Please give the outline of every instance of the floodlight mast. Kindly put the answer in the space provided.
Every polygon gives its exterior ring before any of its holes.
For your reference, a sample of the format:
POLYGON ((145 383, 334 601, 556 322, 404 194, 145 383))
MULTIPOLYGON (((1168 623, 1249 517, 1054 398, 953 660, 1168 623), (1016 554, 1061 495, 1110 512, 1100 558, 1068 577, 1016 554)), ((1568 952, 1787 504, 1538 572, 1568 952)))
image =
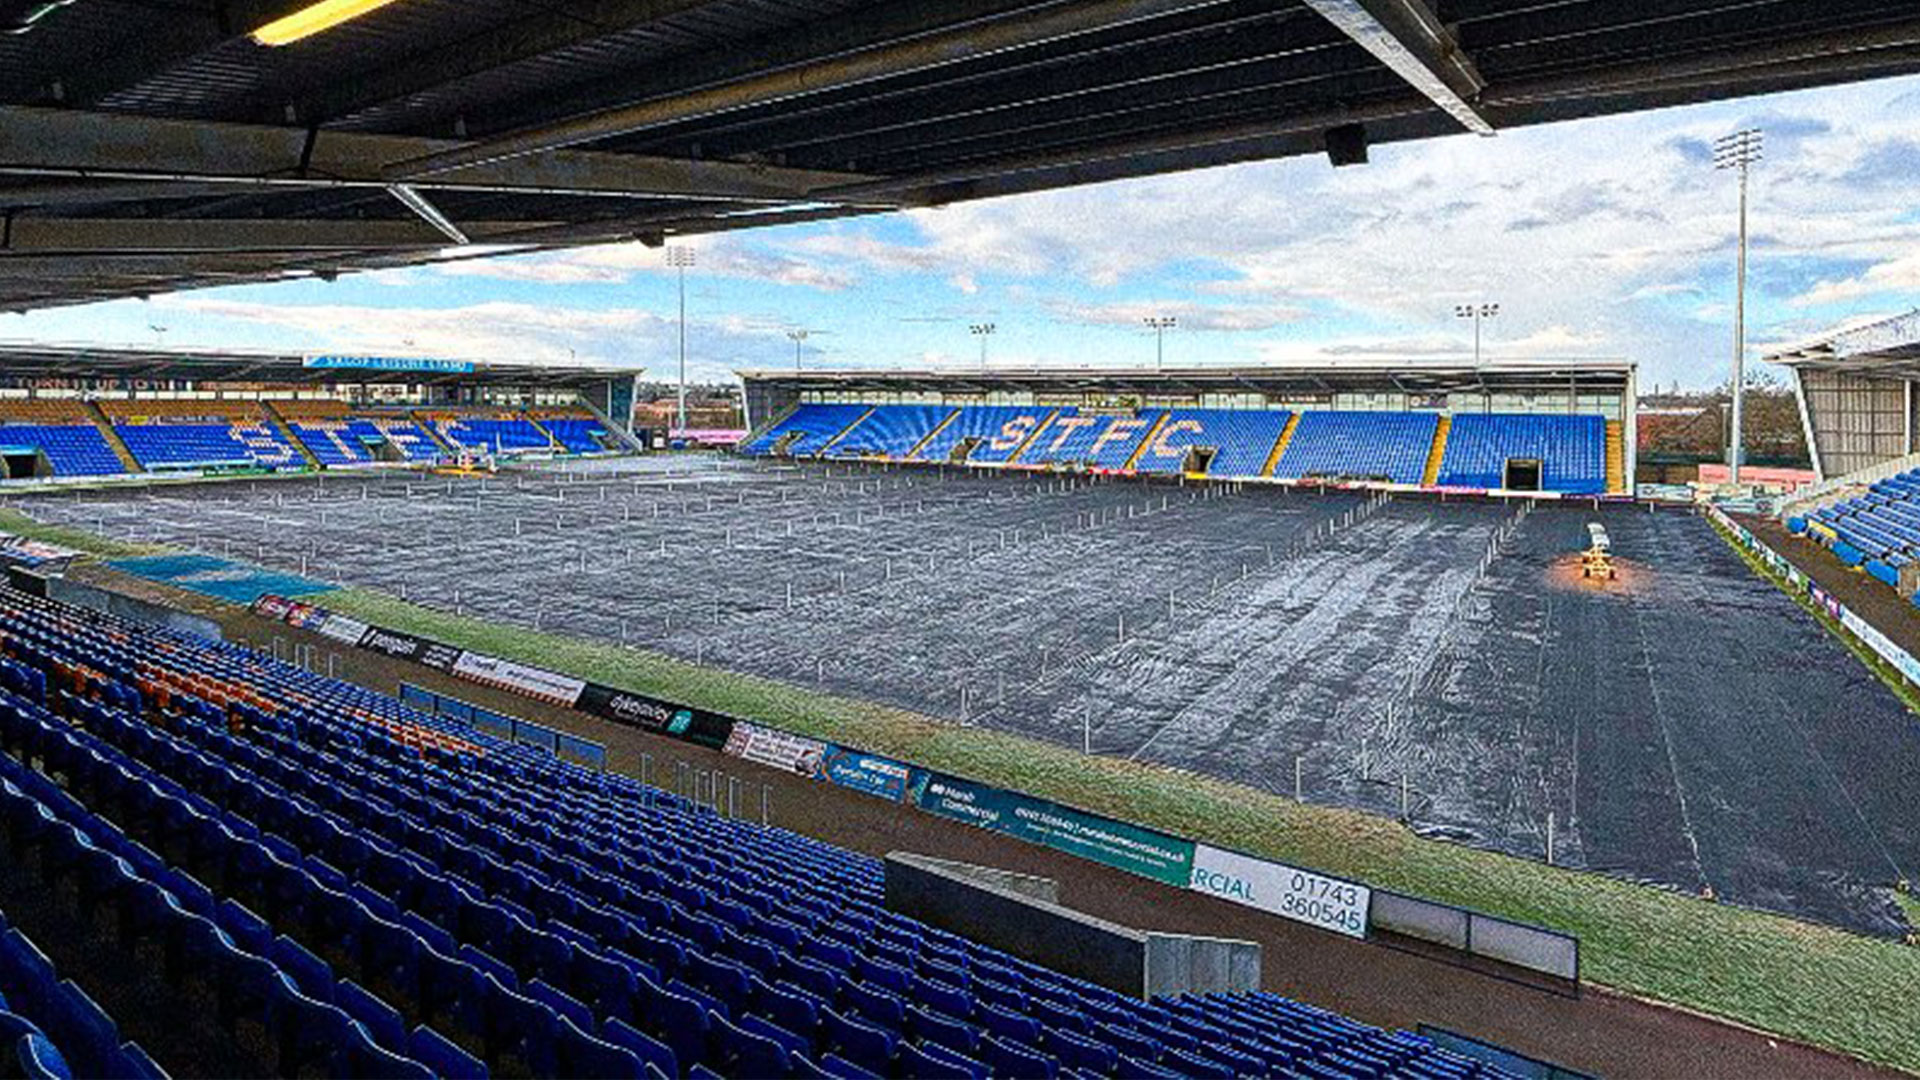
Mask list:
POLYGON ((1474 336, 1474 364, 1476 368, 1481 367, 1482 351, 1481 326, 1482 320, 1497 317, 1501 306, 1497 303, 1457 304, 1454 310, 1455 317, 1472 320, 1474 336))
POLYGON ((794 342, 795 370, 800 372, 802 364, 802 345, 809 336, 810 332, 805 329, 794 329, 786 331, 786 336, 794 342))
POLYGON ((1143 319, 1144 324, 1155 332, 1156 342, 1156 360, 1155 369, 1156 373, 1163 371, 1164 352, 1163 341, 1164 330, 1177 326, 1177 317, 1171 316, 1151 316, 1143 319))
POLYGON ((1744 344, 1744 307, 1748 254, 1748 181, 1751 166, 1763 157, 1763 133, 1757 129, 1746 129, 1720 138, 1714 145, 1714 164, 1716 169, 1736 169, 1739 177, 1739 239, 1738 243, 1730 435, 1728 453, 1729 483, 1740 484, 1743 452, 1744 344))
POLYGON ((983 371, 987 368, 987 339, 997 331, 997 325, 990 322, 973 324, 969 326, 970 333, 980 338, 980 366, 983 371))
POLYGON ((695 263, 695 252, 691 247, 673 246, 666 249, 667 264, 678 270, 678 344, 679 382, 677 400, 677 425, 683 433, 687 427, 686 397, 687 393, 685 276, 686 269, 695 263))

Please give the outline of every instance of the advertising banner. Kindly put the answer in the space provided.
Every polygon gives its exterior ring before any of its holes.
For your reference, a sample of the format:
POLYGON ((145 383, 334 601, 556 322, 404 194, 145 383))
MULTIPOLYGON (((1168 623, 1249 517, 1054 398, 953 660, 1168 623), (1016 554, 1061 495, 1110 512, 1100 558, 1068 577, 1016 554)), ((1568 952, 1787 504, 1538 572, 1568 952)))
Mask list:
POLYGON ((253 613, 260 617, 284 622, 292 606, 291 601, 283 597, 270 594, 264 594, 257 598, 252 608, 253 613))
POLYGON ((443 671, 450 670, 460 657, 460 650, 400 631, 372 626, 362 638, 360 647, 398 659, 414 662, 443 671))
POLYGON ((828 745, 817 740, 743 722, 735 722, 724 747, 727 754, 801 776, 812 778, 818 776, 828 745))
POLYGON ((358 646, 370 629, 368 624, 339 613, 329 613, 318 629, 321 635, 350 646, 358 646))
POLYGON ((1190 886, 1193 890, 1352 937, 1366 938, 1371 892, 1367 887, 1281 864, 1265 861, 1201 844, 1194 848, 1190 886))
POLYGON ((458 677, 531 697, 565 707, 571 707, 578 701, 586 685, 583 680, 508 660, 464 651, 453 663, 450 670, 458 677))
POLYGON ((684 707, 645 695, 594 684, 586 684, 575 706, 581 710, 621 725, 676 737, 710 748, 723 748, 728 741, 735 725, 731 718, 708 712, 684 707))
POLYGON ((821 776, 831 783, 895 802, 905 799, 912 770, 910 766, 887 758, 836 745, 830 745, 821 765, 821 776))
POLYGON ((323 609, 297 601, 290 601, 285 620, 288 624, 296 628, 317 631, 326 618, 327 612, 323 609))
POLYGON ((1193 842, 1064 806, 938 774, 917 772, 912 785, 913 801, 923 810, 1073 854, 1102 864, 1181 887, 1189 886, 1194 849, 1193 842))

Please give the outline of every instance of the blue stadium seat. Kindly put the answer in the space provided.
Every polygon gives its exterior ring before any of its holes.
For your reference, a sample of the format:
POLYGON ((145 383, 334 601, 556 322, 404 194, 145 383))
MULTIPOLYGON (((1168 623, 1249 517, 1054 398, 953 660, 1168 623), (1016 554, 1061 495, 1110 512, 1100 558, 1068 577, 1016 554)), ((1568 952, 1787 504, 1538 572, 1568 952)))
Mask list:
POLYGON ((1405 484, 1420 484, 1437 432, 1439 417, 1437 413, 1374 411, 1304 411, 1274 471, 1275 476, 1294 479, 1314 478, 1376 480, 1405 484))
POLYGON ((1496 489, 1505 486, 1508 461, 1519 459, 1541 462, 1540 490, 1574 494, 1604 494, 1606 482, 1605 460, 1606 428, 1604 418, 1594 415, 1468 414, 1454 416, 1437 482, 1444 486, 1496 489))
MULTIPOLYGON (((799 836, 710 816, 619 776, 593 773, 349 684, 337 683, 232 645, 129 624, 0 590, 0 631, 12 655, 0 663, 0 813, 9 849, 39 852, 47 873, 94 883, 127 930, 163 943, 173 976, 214 990, 226 1025, 260 1024, 281 1047, 283 1070, 359 1074, 481 1076, 490 1071, 435 1028, 483 1044, 486 1059, 515 1071, 669 1076, 759 1072, 856 1076, 1193 1072, 1434 1075, 1459 1062, 1430 1045, 1267 995, 1204 996, 1148 1006, 886 912, 879 863, 799 836), (159 672, 300 704, 235 728, 226 714, 171 695, 164 725, 124 712, 125 693, 82 699, 44 675, 81 669, 124 674, 150 696, 159 672), (400 728, 461 746, 430 757, 388 736, 400 728), (72 784, 68 792, 18 761, 25 751, 72 784), (340 958, 353 975, 338 981, 326 958, 340 958)), ((80 1069, 118 1055, 101 1073, 135 1072, 110 1020, 72 994, 43 956, 12 932, 0 937, 0 1000, 39 1014, 0 1024, 0 1037, 42 1033, 80 1069)))

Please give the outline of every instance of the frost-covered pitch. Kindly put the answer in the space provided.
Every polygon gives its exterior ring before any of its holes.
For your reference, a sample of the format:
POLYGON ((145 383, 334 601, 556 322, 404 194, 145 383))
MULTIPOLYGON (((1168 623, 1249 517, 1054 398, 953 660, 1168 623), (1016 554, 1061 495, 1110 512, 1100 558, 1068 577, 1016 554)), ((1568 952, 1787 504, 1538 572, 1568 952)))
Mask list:
POLYGON ((1887 888, 1920 864, 1920 726, 1837 642, 1741 563, 1698 517, 1679 511, 1511 506, 1100 481, 685 458, 521 471, 482 481, 377 476, 60 496, 27 507, 41 517, 250 559, 508 623, 629 643, 697 661, 1121 756, 1193 769, 1314 801, 1410 815, 1418 829, 1541 859, 1553 817, 1554 860, 1890 935, 1905 929, 1887 888), (1606 525, 1623 570, 1617 585, 1597 589, 1566 569, 1596 518, 1606 525))

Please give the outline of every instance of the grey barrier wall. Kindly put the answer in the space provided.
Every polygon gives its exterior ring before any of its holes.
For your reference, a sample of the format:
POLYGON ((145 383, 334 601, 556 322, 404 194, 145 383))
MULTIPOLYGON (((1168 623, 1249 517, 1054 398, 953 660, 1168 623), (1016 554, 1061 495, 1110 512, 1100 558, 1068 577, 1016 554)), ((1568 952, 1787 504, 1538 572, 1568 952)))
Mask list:
POLYGON ((886 908, 1130 996, 1145 998, 1185 993, 1258 989, 1260 978, 1260 948, 1256 943, 1143 932, 1070 910, 1045 897, 1058 895, 1053 881, 896 851, 884 859, 886 908))
POLYGON ((215 640, 224 640, 221 626, 211 620, 113 591, 73 581, 62 577, 32 575, 42 586, 23 590, 57 601, 102 612, 143 625, 159 627, 215 640))
POLYGON ((1373 927, 1572 982, 1579 979, 1579 939, 1537 927, 1385 891, 1374 892, 1369 924, 1373 927))
POLYGON ((1146 937, 1144 984, 1144 996, 1149 999, 1182 994, 1231 993, 1259 990, 1261 980, 1261 947, 1257 944, 1240 940, 1149 932, 1146 937))
POLYGON ((476 729, 506 740, 543 749, 562 759, 601 771, 606 769, 607 752, 604 745, 521 719, 492 711, 403 681, 400 685, 399 699, 404 703, 424 711, 471 724, 476 729))

